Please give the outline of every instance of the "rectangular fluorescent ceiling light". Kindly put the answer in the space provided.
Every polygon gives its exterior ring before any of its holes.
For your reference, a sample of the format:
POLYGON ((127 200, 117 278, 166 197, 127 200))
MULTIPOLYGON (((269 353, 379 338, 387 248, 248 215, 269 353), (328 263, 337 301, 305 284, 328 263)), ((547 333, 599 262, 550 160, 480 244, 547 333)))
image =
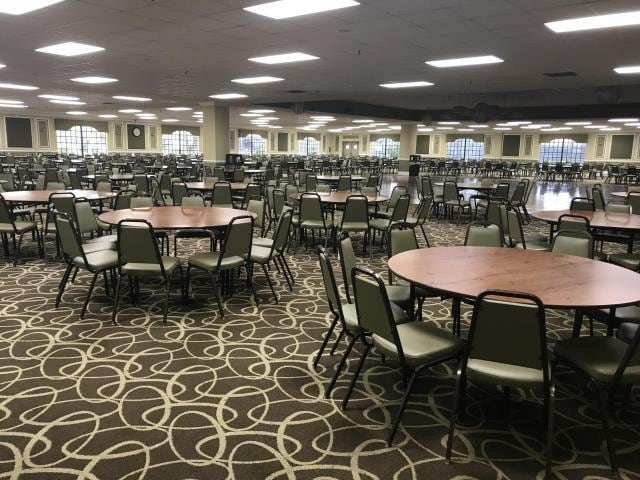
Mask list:
POLYGON ((433 128, 420 128, 419 127, 418 132, 432 132, 433 130, 433 128))
POLYGON ((152 100, 153 99, 144 97, 124 96, 113 96, 112 98, 114 99, 126 101, 143 102, 147 102, 152 100))
POLYGON ((311 116, 310 118, 315 120, 326 121, 333 121, 337 120, 333 117, 331 116, 311 116))
POLYGON ((493 128, 493 130, 498 131, 509 131, 513 129, 509 127, 496 127, 498 128, 493 128))
POLYGON ((37 90, 40 88, 38 87, 25 85, 9 83, 0 83, 0 88, 8 89, 21 90, 37 90))
POLYGON ((35 50, 36 52, 58 55, 68 57, 86 54, 93 53, 105 50, 103 47, 94 46, 75 42, 67 42, 40 48, 35 50))
POLYGON ((621 129, 622 128, 614 127, 604 127, 606 128, 601 128, 600 131, 620 131, 621 129))
POLYGON ((469 128, 489 128, 489 125, 469 125, 469 128))
POLYGON ((69 115, 86 115, 87 113, 88 112, 80 111, 69 111, 65 113, 69 115))
POLYGON ((416 81, 412 82, 405 82, 391 83, 381 84, 378 86, 391 89, 408 88, 420 87, 433 86, 434 84, 430 82, 424 81, 416 81))
POLYGON ((629 26, 636 25, 640 25, 640 10, 620 13, 577 18, 544 23, 546 27, 557 33, 561 33, 608 28, 629 26))
POLYGON ((123 110, 118 110, 119 113, 140 113, 143 111, 136 109, 121 109, 123 110))
POLYGON ((2 101, 0 101, 0 108, 14 108, 16 109, 29 108, 25 105, 19 104, 15 104, 11 103, 11 104, 2 103, 2 101))
POLYGON ((86 102, 69 100, 50 100, 49 102, 51 103, 65 105, 73 105, 77 106, 82 105, 86 105, 86 102))
POLYGON ((167 107, 166 110, 171 111, 189 111, 193 110, 193 108, 187 107, 167 107))
POLYGON ((171 119, 163 119, 162 122, 172 123, 180 121, 177 119, 173 119, 169 118, 171 119))
POLYGON ((441 121, 443 122, 438 122, 439 125, 458 125, 461 123, 457 121, 441 121))
POLYGON ((623 123, 636 122, 640 121, 638 118, 618 118, 614 119, 610 119, 609 122, 616 123, 623 123))
POLYGON ((262 115, 263 114, 253 113, 244 113, 239 115, 242 117, 261 117, 262 115))
POLYGON ((605 125, 588 125, 590 126, 586 126, 583 128, 590 129, 596 129, 607 128, 607 126, 605 125))
POLYGON ((274 129, 280 129, 284 127, 280 126, 270 125, 267 127, 274 129))
POLYGON ((222 94, 210 95, 210 98, 224 100, 236 99, 243 98, 247 98, 247 95, 243 94, 233 93, 228 93, 226 94, 222 94))
POLYGON ((267 109, 252 109, 254 110, 249 110, 249 113, 259 114, 270 113, 275 113, 275 110, 267 109))
POLYGON ((14 15, 20 15, 64 1, 65 0, 22 0, 18 1, 14 0, 0 0, 0 13, 4 13, 14 15))
POLYGON ((5 104, 3 105, 12 104, 17 105, 25 103, 23 101, 11 100, 0 99, 0 104, 5 104))
POLYGON ((109 83, 118 82, 118 80, 114 78, 103 77, 97 76, 88 76, 86 77, 80 77, 71 79, 71 81, 79 83, 90 84, 102 84, 109 83))
POLYGON ((426 61, 425 63, 431 66, 442 68, 465 66, 480 65, 498 63, 502 63, 504 60, 492 55, 482 56, 458 58, 454 59, 434 60, 426 61))
POLYGON ((354 6, 360 5, 359 2, 352 0, 280 0, 247 7, 243 10, 276 19, 282 19, 311 14, 329 11, 354 6))
POLYGON ((5 64, 0 64, 0 69, 3 68, 7 67, 6 66, 5 64))
POLYGON ((237 83, 249 85, 257 84, 268 83, 283 81, 284 79, 278 77, 264 76, 260 76, 258 77, 254 77, 240 78, 231 80, 232 82, 237 83))
POLYGON ((279 64, 297 62, 315 60, 319 59, 319 57, 314 56, 299 52, 293 52, 295 53, 290 53, 275 55, 259 57, 250 58, 247 60, 259 63, 268 64, 279 64))
POLYGON ((361 119, 359 120, 353 120, 352 123, 371 123, 375 122, 373 120, 365 119, 361 119))
POLYGON ((44 95, 38 95, 39 98, 41 98, 53 100, 57 100, 76 101, 80 99, 77 97, 68 96, 54 95, 42 94, 44 95))
POLYGON ((592 122, 584 122, 579 121, 575 122, 565 122, 565 125, 570 126, 582 126, 591 125, 592 122))
POLYGON ((614 68, 614 71, 619 74, 639 74, 640 72, 640 66, 628 66, 624 67, 618 67, 614 68))
POLYGON ((100 118, 105 118, 109 119, 110 118, 118 118, 118 116, 117 115, 109 114, 102 114, 104 115, 99 115, 100 118))
POLYGON ((454 130, 454 128, 452 127, 436 127, 437 130, 454 130))

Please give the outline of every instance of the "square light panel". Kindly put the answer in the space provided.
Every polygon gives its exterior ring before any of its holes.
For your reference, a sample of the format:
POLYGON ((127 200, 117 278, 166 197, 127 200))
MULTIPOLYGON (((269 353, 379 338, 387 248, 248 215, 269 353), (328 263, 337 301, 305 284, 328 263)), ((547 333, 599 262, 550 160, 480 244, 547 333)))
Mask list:
POLYGON ((430 82, 422 81, 416 81, 414 82, 410 82, 388 83, 378 85, 381 87, 392 89, 407 88, 424 87, 429 86, 433 86, 434 84, 430 82))
POLYGON ((247 7, 243 10, 276 19, 282 19, 334 10, 349 7, 360 5, 359 2, 352 0, 280 0, 247 7))
POLYGON ((4 13, 14 15, 20 15, 65 1, 63 0, 22 0, 18 1, 14 0, 0 0, 0 13, 4 13))
POLYGON ((261 76, 257 77, 240 78, 231 80, 232 82, 237 83, 249 85, 258 84, 269 83, 283 81, 284 79, 276 77, 266 76, 261 76))
POLYGON ((102 47, 95 46, 74 42, 67 42, 36 49, 37 52, 58 55, 68 57, 93 53, 106 50, 102 47))
POLYGON ((114 78, 103 77, 97 76, 89 76, 85 77, 80 77, 71 79, 71 81, 79 83, 90 84, 102 84, 118 82, 118 80, 114 78))
POLYGON ((629 26, 640 25, 640 10, 636 11, 632 11, 612 14, 583 17, 563 20, 544 23, 546 27, 557 33, 561 33, 590 30, 629 26))
POLYGON ((459 58, 451 59, 435 60, 425 61, 426 64, 439 68, 445 68, 491 64, 505 62, 501 58, 491 55, 481 56, 459 58))
POLYGON ((275 55, 259 57, 250 58, 247 60, 254 62, 271 65, 274 64, 278 64, 298 62, 316 60, 320 58, 315 56, 310 55, 300 52, 293 52, 295 53, 290 53, 275 55))

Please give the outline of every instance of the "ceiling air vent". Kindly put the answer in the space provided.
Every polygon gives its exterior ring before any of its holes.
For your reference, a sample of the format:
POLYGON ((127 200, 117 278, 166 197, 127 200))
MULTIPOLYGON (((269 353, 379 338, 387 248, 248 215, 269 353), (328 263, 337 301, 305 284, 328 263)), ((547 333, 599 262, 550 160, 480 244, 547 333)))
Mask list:
POLYGON ((295 94, 302 94, 307 92, 303 90, 297 90, 293 89, 295 90, 287 90, 286 93, 295 94))
POLYGON ((577 76, 577 73, 572 71, 569 71, 565 72, 557 72, 545 73, 542 75, 552 78, 574 77, 577 76))

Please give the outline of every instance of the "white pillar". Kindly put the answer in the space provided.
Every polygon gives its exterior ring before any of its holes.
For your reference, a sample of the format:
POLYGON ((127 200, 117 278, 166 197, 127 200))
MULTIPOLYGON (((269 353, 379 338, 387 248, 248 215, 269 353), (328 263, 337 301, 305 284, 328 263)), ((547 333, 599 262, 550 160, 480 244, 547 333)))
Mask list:
POLYGON ((203 122, 201 128, 201 136, 203 156, 205 161, 214 161, 218 163, 224 163, 225 155, 230 152, 229 143, 229 106, 208 105, 203 107, 203 122))
POLYGON ((400 137, 399 171, 408 172, 408 164, 410 155, 415 154, 417 142, 417 124, 402 124, 401 128, 400 137))

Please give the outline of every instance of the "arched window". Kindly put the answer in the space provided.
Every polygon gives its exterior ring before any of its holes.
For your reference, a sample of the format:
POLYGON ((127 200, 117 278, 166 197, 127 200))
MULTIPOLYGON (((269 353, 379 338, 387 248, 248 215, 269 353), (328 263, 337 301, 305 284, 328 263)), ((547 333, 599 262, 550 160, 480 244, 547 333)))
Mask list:
POLYGON ((68 129, 56 130, 56 135, 58 150, 62 154, 85 155, 95 155, 107 153, 107 133, 99 131, 93 127, 76 125, 68 129))
POLYGON ((447 158, 450 158, 458 160, 481 160, 484 156, 484 142, 478 142, 471 138, 463 137, 465 138, 458 138, 452 141, 447 142, 447 158))
POLYGON ((320 141, 313 137, 307 137, 298 140, 298 152, 303 155, 317 155, 320 151, 320 141))
POLYGON ((249 134, 239 137, 239 152, 242 154, 254 155, 259 154, 265 154, 267 149, 267 139, 256 133, 249 133, 249 134))
POLYGON ((586 148, 586 143, 577 142, 572 139, 564 138, 556 138, 540 144, 540 160, 544 162, 555 163, 583 163, 585 158, 586 148))
POLYGON ((371 142, 370 143, 370 155, 380 157, 395 158, 399 156, 400 148, 400 141, 392 138, 383 137, 371 142))
POLYGON ((163 149, 163 153, 167 154, 190 155, 197 155, 199 152, 199 136, 195 135, 188 131, 182 130, 177 130, 169 134, 162 134, 163 149))

